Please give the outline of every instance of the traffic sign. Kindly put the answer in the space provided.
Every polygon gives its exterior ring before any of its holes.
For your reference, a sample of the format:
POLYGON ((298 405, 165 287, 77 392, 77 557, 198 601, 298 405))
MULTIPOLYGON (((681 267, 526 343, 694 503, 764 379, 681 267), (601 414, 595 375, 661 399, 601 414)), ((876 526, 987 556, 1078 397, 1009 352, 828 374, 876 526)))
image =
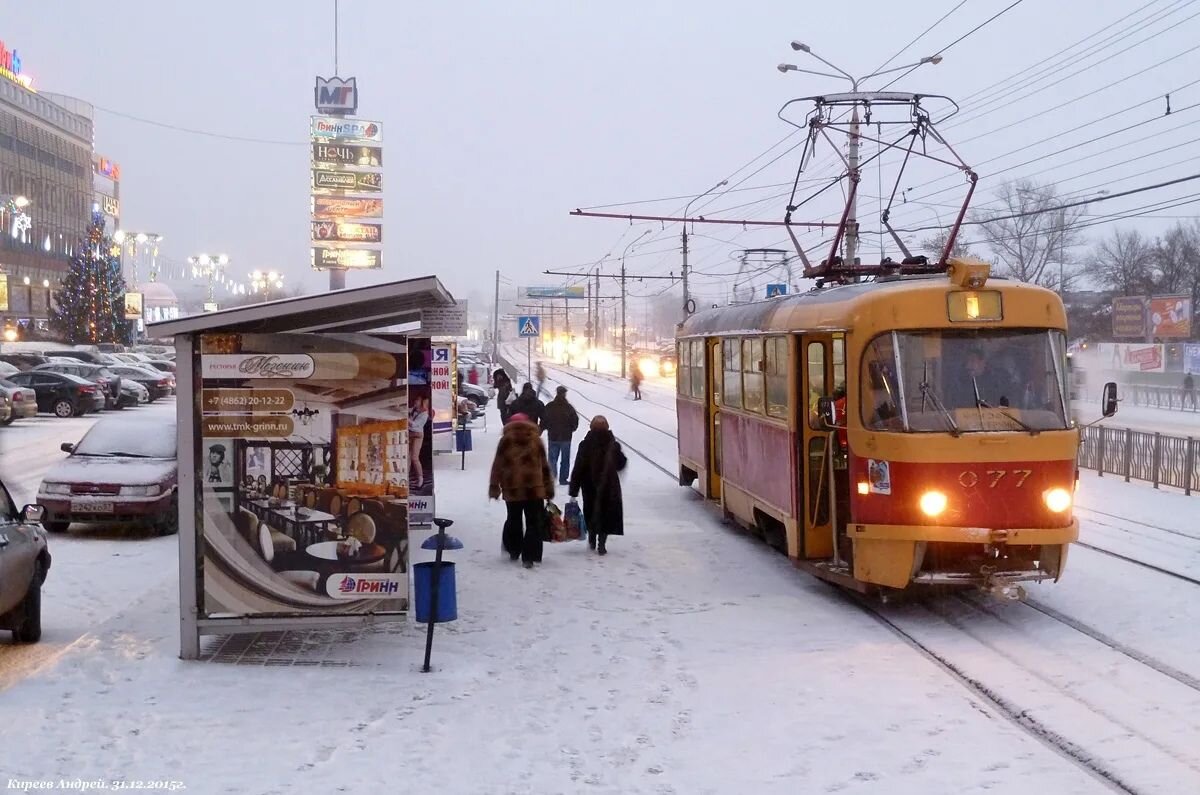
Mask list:
POLYGON ((775 283, 777 284, 768 284, 766 287, 766 297, 770 298, 778 296, 782 296, 787 294, 787 284, 775 283))
POLYGON ((518 316, 518 336, 524 338, 535 338, 540 337, 540 316, 518 316))

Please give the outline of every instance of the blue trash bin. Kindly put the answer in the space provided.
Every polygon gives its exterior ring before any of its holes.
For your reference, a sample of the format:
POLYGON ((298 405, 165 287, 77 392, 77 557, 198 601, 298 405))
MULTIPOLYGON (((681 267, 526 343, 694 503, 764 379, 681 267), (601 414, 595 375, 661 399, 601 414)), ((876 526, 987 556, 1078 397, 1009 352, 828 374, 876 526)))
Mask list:
MULTIPOLYGON (((436 623, 442 623, 457 620, 455 564, 452 562, 442 561, 439 577, 438 608, 436 623)), ((416 619, 417 623, 428 623, 430 615, 430 604, 432 600, 432 581, 434 562, 420 562, 413 565, 415 580, 415 599, 416 619)))

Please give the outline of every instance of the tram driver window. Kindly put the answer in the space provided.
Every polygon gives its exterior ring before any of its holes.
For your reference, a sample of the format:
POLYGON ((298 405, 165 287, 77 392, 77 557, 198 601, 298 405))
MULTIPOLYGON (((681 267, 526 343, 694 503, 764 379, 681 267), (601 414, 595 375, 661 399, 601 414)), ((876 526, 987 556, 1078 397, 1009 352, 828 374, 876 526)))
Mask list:
POLYGON ((895 360, 892 335, 888 334, 877 337, 867 346, 862 359, 861 401, 862 419, 867 428, 877 430, 901 430, 901 421, 898 409, 899 391, 894 365, 895 360))

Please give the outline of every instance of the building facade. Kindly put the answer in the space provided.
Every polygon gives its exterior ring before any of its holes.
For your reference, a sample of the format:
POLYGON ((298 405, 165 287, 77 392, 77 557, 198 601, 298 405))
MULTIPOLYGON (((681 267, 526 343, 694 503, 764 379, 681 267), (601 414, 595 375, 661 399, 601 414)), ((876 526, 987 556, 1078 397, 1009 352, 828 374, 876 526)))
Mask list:
POLYGON ((19 324, 24 336, 36 336, 28 332, 44 332, 54 291, 68 268, 70 257, 85 234, 94 199, 93 176, 93 110, 84 102, 35 92, 28 78, 20 79, 10 73, 0 72, 0 275, 7 285, 0 289, 0 318, 0 325, 9 328, 19 324))

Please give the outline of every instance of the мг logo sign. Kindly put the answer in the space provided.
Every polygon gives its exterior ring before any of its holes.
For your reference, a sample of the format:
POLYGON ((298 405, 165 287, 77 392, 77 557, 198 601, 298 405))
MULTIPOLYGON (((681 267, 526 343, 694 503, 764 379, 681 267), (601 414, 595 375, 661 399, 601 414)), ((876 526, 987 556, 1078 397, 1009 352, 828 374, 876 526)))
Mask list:
POLYGON ((357 108, 357 97, 356 78, 343 79, 338 77, 328 78, 317 77, 314 92, 315 105, 318 112, 325 113, 354 113, 357 108))

